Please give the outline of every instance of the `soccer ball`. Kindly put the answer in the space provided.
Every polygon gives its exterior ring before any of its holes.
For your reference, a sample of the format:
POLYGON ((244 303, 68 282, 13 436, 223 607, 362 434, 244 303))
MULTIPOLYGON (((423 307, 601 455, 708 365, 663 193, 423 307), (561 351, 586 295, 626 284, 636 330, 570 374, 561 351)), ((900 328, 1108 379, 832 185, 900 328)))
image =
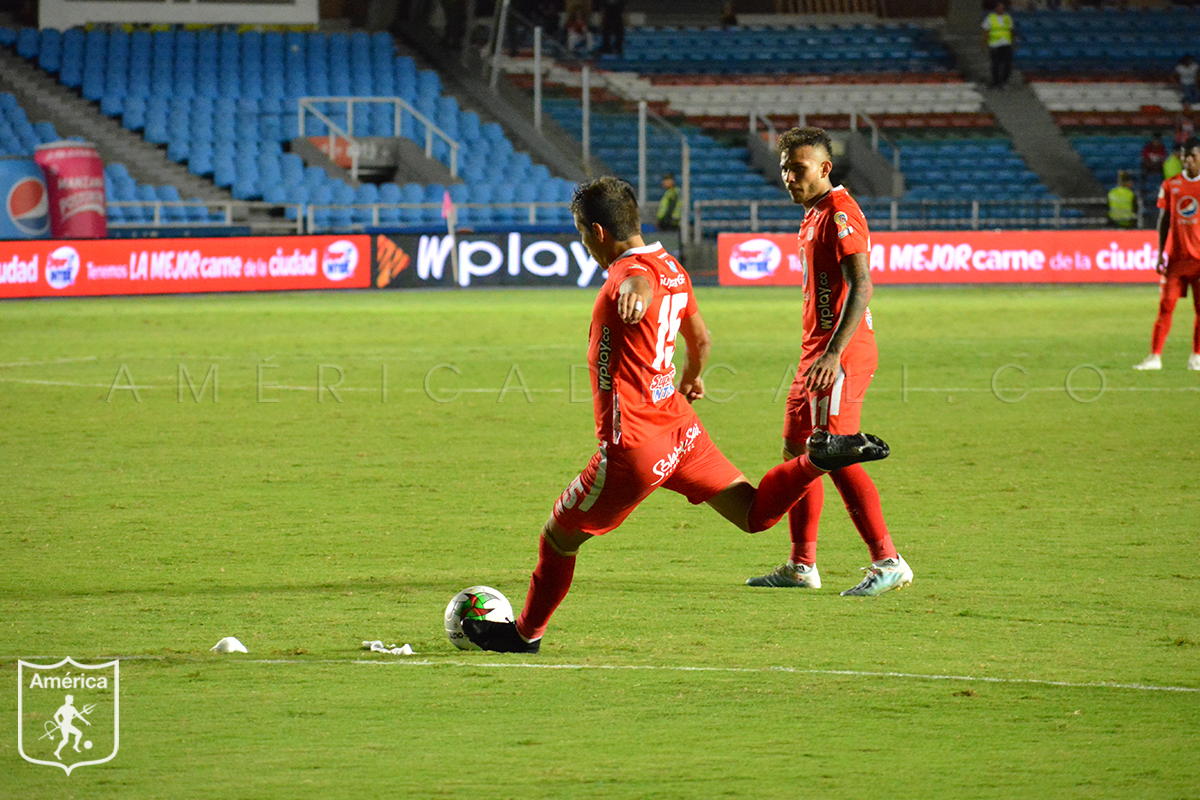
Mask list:
POLYGON ((513 611, 510 603, 504 595, 496 589, 486 586, 473 586, 460 592, 453 597, 446 608, 444 618, 446 634, 450 642, 462 650, 480 650, 464 634, 461 623, 463 619, 484 619, 496 622, 508 622, 514 619, 513 611))

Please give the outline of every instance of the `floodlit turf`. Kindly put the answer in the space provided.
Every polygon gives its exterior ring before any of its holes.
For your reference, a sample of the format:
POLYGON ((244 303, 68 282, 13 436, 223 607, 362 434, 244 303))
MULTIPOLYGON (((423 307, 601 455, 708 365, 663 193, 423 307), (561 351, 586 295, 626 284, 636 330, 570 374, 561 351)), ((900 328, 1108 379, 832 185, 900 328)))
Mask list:
MULTIPOLYGON (((441 613, 454 592, 480 582, 500 588, 520 608, 541 525, 555 497, 594 451, 585 358, 591 291, 452 291, 29 301, 0 303, 0 798, 159 798, 798 798, 1191 798, 1200 794, 1200 577, 1194 548, 1200 511, 1200 373, 1184 372, 1192 312, 1181 304, 1160 374, 1129 369, 1145 355, 1156 302, 1155 288, 879 289, 872 304, 882 360, 864 412, 864 428, 888 440, 893 457, 871 466, 897 546, 916 571, 912 587, 877 598, 841 598, 868 558, 830 484, 822 524, 819 593, 743 587, 787 557, 785 528, 750 537, 673 494, 653 495, 620 530, 584 548, 574 586, 536 657, 458 652, 443 637, 441 613), (120 753, 110 763, 64 772, 20 759, 17 736, 17 659, 47 663, 68 656, 89 664, 121 655, 120 753), (362 640, 413 645, 416 657, 363 653, 362 640), (230 634, 247 644, 249 655, 210 655, 208 648, 230 634)), ((714 338, 709 393, 698 409, 713 438, 754 481, 777 460, 783 399, 799 347, 797 291, 702 289, 697 294, 714 338)))

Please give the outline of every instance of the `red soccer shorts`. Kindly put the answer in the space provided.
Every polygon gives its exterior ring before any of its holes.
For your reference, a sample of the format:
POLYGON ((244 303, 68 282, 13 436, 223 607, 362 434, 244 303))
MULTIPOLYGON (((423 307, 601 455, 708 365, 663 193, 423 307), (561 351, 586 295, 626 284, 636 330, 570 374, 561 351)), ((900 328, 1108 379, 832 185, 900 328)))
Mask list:
POLYGON ((1189 286, 1193 287, 1193 292, 1200 281, 1200 262, 1181 262, 1167 266, 1166 274, 1161 277, 1160 282, 1161 291, 1160 295, 1163 300, 1169 299, 1172 309, 1179 298, 1187 296, 1189 286))
POLYGON ((721 452, 711 440, 698 419, 694 419, 676 430, 638 448, 602 447, 579 476, 566 488, 554 506, 553 517, 562 528, 600 535, 617 528, 643 499, 661 486, 685 496, 693 505, 705 502, 732 483, 742 474, 721 452))
POLYGON ((806 388, 803 373, 799 369, 788 395, 783 430, 784 441, 804 443, 815 428, 821 428, 832 434, 853 435, 860 431, 862 406, 866 392, 874 375, 875 361, 868 363, 845 365, 839 370, 833 386, 821 392, 811 392, 806 388), (850 366, 851 372, 844 371, 846 366, 850 366))

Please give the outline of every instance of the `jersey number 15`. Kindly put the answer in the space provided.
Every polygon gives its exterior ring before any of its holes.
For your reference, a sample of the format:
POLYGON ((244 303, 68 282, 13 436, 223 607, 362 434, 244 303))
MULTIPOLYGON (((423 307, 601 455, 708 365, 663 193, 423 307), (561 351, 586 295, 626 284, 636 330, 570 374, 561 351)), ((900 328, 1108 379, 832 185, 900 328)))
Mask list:
POLYGON ((674 354, 674 345, 680 325, 682 313, 687 304, 688 293, 682 292, 664 296, 660 304, 657 326, 656 356, 652 368, 656 370, 664 370, 671 364, 674 354))

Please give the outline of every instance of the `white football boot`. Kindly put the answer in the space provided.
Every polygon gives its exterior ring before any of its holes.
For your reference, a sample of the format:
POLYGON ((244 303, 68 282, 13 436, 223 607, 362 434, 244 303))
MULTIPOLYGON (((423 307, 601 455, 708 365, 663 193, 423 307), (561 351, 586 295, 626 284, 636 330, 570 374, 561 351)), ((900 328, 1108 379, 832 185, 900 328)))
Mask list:
POLYGON ((1133 365, 1133 369, 1142 371, 1151 370, 1161 370, 1162 367, 1161 358, 1158 354, 1151 354, 1137 364, 1133 365))
POLYGON ((1200 371, 1200 353, 1194 353, 1189 356, 1187 364, 1187 369, 1190 371, 1200 371))
POLYGON ((898 589, 910 585, 913 579, 913 572, 900 555, 896 557, 873 562, 870 567, 864 568, 866 575, 861 582, 852 588, 841 592, 841 596, 875 596, 894 589, 898 589))
POLYGON ((762 576, 747 579, 745 583, 749 586, 760 587, 791 588, 804 588, 819 589, 821 585, 819 574, 815 565, 793 564, 789 561, 782 564, 770 573, 762 576))

